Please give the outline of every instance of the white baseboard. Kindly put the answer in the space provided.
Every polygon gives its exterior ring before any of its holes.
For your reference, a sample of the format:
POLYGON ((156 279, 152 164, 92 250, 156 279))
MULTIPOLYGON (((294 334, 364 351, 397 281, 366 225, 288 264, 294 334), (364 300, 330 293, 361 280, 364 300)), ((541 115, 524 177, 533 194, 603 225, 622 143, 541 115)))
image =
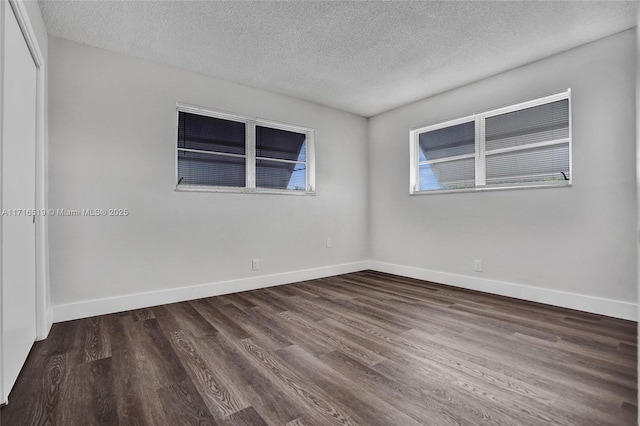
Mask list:
POLYGON ((506 282, 449 273, 377 261, 361 261, 311 269, 190 286, 92 300, 54 306, 47 316, 48 324, 65 321, 189 300, 269 287, 371 269, 375 271, 388 273, 463 288, 562 307, 634 321, 638 321, 638 304, 632 303, 506 282))
POLYGON ((469 289, 520 299, 562 307, 634 321, 638 321, 638 303, 633 303, 578 294, 494 280, 455 274, 401 265, 377 261, 369 261, 369 269, 377 271, 469 289))
POLYGON ((148 307, 171 303, 251 290, 302 281, 349 273, 367 269, 368 261, 363 261, 283 273, 190 286, 105 298, 53 306, 53 321, 58 322, 148 307))

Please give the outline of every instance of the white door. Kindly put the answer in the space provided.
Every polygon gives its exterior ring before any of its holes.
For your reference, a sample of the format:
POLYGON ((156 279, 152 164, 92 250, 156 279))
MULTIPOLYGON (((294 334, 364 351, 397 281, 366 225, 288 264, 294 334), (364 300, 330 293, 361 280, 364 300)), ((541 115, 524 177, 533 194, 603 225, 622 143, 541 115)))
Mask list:
POLYGON ((4 214, 2 218, 2 374, 2 403, 6 401, 35 339, 36 334, 35 257, 35 228, 32 215, 23 211, 35 208, 35 154, 36 132, 36 67, 11 7, 5 2, 4 72, 3 128, 2 151, 2 207, 4 214))

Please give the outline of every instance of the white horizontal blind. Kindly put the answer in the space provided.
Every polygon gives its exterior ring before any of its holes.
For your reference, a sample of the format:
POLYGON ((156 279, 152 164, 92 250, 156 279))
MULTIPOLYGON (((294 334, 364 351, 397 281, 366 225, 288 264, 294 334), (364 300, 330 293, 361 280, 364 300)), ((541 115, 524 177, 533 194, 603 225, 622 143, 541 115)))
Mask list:
POLYGON ((471 121, 418 133, 418 179, 420 191, 428 191, 447 190, 473 187, 475 183, 475 122, 471 121))
POLYGON ((569 129, 569 99, 563 99, 555 101, 485 118, 486 185, 523 184, 535 182, 549 182, 570 180, 569 129))

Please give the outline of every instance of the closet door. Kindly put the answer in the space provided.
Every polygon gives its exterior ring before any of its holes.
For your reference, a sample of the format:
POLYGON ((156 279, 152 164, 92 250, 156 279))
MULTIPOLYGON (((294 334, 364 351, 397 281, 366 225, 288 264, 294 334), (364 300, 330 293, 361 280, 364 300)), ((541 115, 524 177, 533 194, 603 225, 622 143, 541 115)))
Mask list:
POLYGON ((35 227, 32 213, 24 210, 35 209, 35 154, 36 132, 36 67, 11 6, 5 2, 4 25, 4 82, 2 140, 2 207, 4 214, 2 218, 2 391, 2 403, 6 401, 35 339, 36 334, 35 257, 35 227))

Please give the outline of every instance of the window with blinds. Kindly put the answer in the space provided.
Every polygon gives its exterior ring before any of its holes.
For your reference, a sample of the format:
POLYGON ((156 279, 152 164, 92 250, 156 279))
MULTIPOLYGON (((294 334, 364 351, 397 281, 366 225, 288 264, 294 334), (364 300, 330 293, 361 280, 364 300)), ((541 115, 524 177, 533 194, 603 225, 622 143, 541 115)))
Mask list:
POLYGON ((261 188, 268 188, 285 190, 306 191, 306 143, 307 135, 303 133, 273 128, 260 125, 256 127, 256 187, 261 188))
POLYGON ((571 137, 570 90, 559 94, 434 125, 413 129, 411 133, 412 164, 410 194, 448 191, 500 189, 519 187, 566 186, 571 184, 571 137))
POLYGON ((233 187, 244 187, 246 182, 246 153, 245 138, 247 123, 243 122, 200 115, 179 111, 178 126, 178 177, 180 185, 199 185, 233 187))
POLYGON ((459 124, 451 124, 443 127, 425 131, 418 135, 418 149, 419 157, 418 170, 419 178, 419 191, 446 190, 472 188, 475 183, 475 121, 465 121, 459 124))
POLYGON ((313 194, 315 185, 314 166, 313 161, 314 133, 312 129, 231 114, 206 110, 178 103, 177 144, 177 190, 197 190, 227 192, 256 192, 313 194))

